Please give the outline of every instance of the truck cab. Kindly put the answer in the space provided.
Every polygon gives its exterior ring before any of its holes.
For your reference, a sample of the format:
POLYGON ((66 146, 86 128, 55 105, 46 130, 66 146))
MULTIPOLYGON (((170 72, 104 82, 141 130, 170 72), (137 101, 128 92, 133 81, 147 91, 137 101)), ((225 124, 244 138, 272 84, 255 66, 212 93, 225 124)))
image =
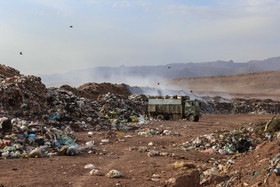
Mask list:
POLYGON ((190 121, 199 121, 199 117, 201 116, 200 113, 200 102, 197 100, 186 100, 185 103, 185 109, 184 113, 186 118, 190 121))

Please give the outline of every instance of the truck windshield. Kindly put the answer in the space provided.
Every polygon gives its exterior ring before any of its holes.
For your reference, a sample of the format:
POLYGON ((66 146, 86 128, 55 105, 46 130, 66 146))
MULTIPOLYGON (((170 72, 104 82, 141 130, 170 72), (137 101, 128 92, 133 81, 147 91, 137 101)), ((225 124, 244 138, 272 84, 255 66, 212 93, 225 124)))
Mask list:
POLYGON ((194 103, 191 101, 187 101, 186 104, 186 106, 194 106, 194 103))

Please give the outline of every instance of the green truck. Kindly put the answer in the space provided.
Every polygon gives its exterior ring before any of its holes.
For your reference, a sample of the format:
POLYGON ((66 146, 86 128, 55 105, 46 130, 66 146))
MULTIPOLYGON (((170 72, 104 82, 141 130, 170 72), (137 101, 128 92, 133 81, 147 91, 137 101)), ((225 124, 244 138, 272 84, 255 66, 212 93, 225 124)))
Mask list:
POLYGON ((179 119, 186 118, 187 120, 196 122, 199 121, 200 113, 200 102, 197 100, 191 100, 190 97, 186 96, 164 96, 166 97, 158 96, 150 96, 148 102, 148 110, 149 116, 155 118, 163 120, 164 118, 165 120, 172 119, 179 119))

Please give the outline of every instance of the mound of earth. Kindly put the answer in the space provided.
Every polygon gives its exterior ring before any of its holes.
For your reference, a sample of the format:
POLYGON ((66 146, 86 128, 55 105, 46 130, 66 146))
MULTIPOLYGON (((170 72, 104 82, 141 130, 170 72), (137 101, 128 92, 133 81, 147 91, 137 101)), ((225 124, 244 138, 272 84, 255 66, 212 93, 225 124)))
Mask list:
POLYGON ((74 88, 68 85, 64 85, 60 88, 70 91, 76 95, 80 97, 83 97, 89 99, 97 99, 99 95, 106 94, 109 92, 113 94, 125 96, 127 97, 127 96, 131 95, 131 93, 128 88, 127 85, 123 84, 102 83, 101 83, 97 83, 91 82, 93 83, 87 83, 82 85, 77 88, 74 88))
POLYGON ((0 64, 0 78, 8 77, 19 76, 20 74, 21 73, 17 70, 8 66, 7 66, 0 64))

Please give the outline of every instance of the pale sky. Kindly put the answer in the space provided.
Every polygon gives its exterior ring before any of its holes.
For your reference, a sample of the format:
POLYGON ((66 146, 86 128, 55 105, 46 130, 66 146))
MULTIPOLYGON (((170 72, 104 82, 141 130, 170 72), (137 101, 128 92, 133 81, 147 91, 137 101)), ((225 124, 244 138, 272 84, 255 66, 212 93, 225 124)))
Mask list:
POLYGON ((65 72, 77 69, 81 69, 99 66, 142 65, 162 65, 172 63, 200 62, 220 60, 233 60, 237 62, 245 62, 251 60, 260 60, 272 57, 280 56, 280 0, 154 0, 150 1, 144 0, 11 0, 0 0, 0 63, 16 68, 25 74, 48 74, 65 72), (23 55, 18 54, 22 51, 23 55))

